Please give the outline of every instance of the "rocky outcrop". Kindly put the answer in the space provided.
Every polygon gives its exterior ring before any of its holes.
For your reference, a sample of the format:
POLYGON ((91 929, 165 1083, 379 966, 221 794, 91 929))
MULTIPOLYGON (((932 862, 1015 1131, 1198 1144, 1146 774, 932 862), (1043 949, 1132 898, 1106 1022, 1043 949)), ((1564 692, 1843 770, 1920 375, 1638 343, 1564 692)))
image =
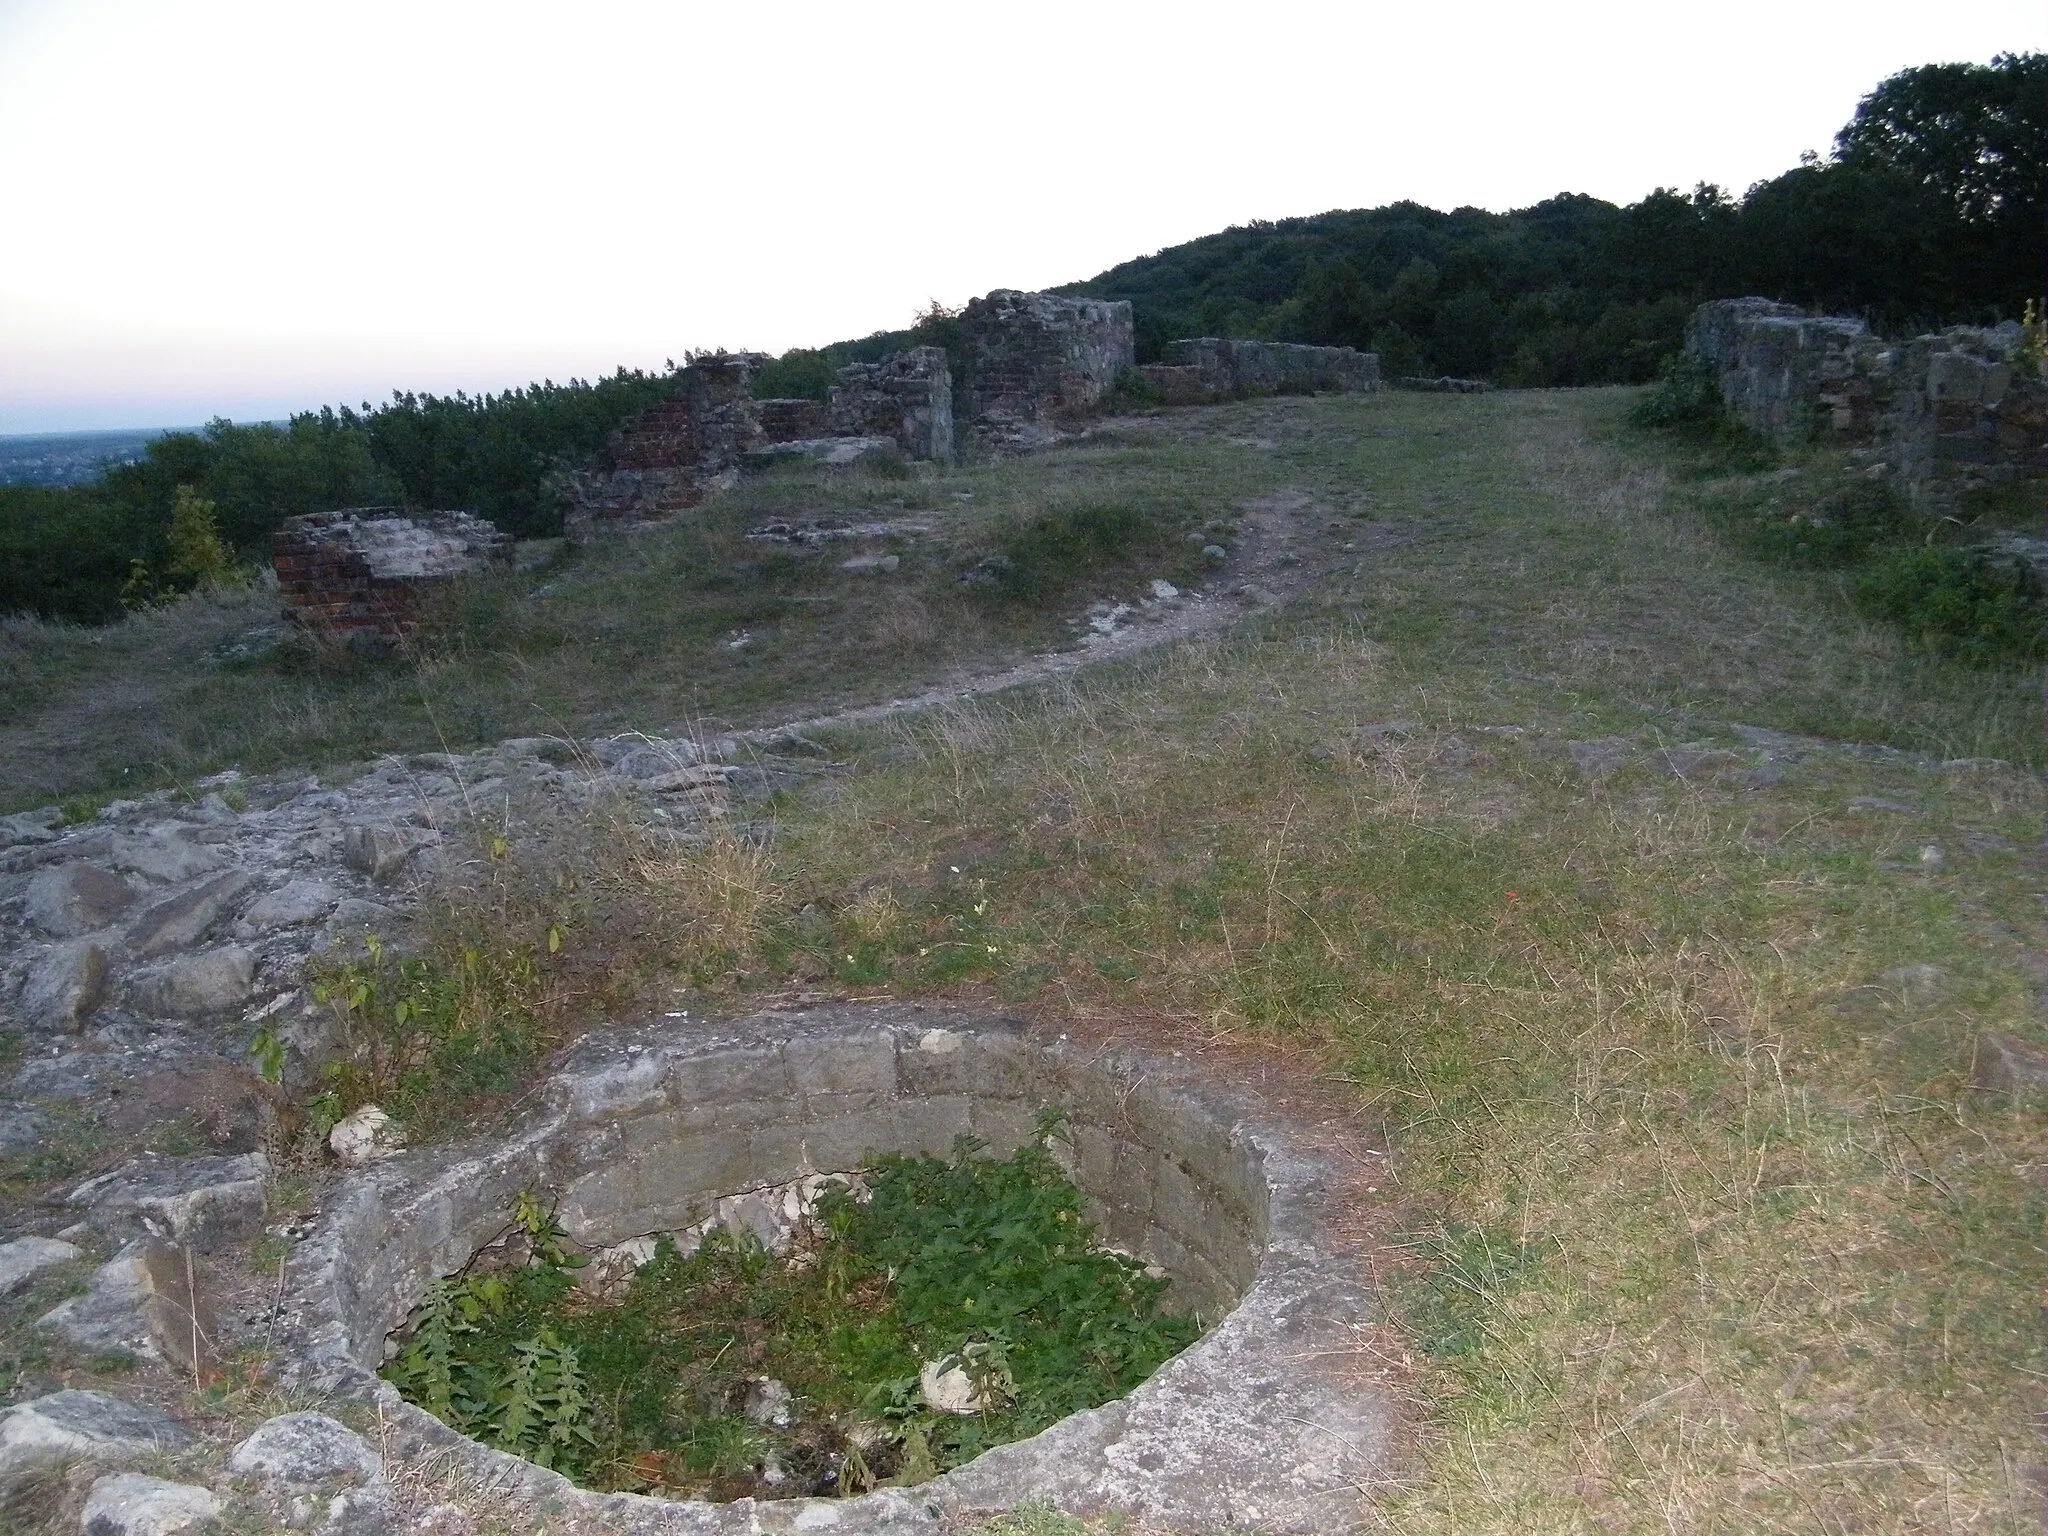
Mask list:
POLYGON ((1971 484, 2048 472, 2048 382, 2024 351, 2022 328, 2012 323, 1989 329, 1957 327, 1899 342, 1885 341, 1859 319, 1811 314, 1797 307, 1752 297, 1702 304, 1687 324, 1686 353, 1716 369, 1724 403, 1737 418, 1758 431, 1782 438, 1819 434, 1860 447, 1916 490, 1940 496, 1971 484))
POLYGON ((272 537, 273 561, 288 620, 302 628, 332 637, 354 648, 376 651, 388 648, 419 627, 427 595, 456 577, 501 566, 511 559, 512 539, 487 521, 460 510, 410 514, 396 507, 346 509, 288 518, 272 537))
MULTIPOLYGON (((97 1120, 117 1130, 182 1116, 221 1154, 257 1148, 271 1089, 249 1070, 248 1046, 259 1029, 275 1034, 290 1087, 302 1085, 332 1045, 333 1014, 309 995, 308 962, 359 947, 370 934, 397 952, 416 945, 413 912, 424 889, 471 858, 465 832, 478 805, 519 806, 526 815, 602 800, 649 824, 686 834, 739 793, 765 792, 775 779, 772 758, 737 763, 735 744, 632 735, 580 744, 526 737, 469 755, 432 753, 389 759, 342 785, 300 773, 257 778, 227 772, 180 791, 112 803, 88 821, 66 825, 55 809, 0 821, 0 1029, 22 1037, 25 1050, 0 1073, 0 1158, 30 1154, 59 1123, 97 1120)), ((90 1227, 111 1243, 155 1235, 207 1251, 248 1237, 261 1217, 262 1170, 245 1158, 139 1159, 72 1191, 90 1227)))
POLYGON ((1380 388, 1379 356, 1350 348, 1196 337, 1168 343, 1161 363, 1141 367, 1141 375, 1163 393, 1167 404, 1180 405, 1259 395, 1368 392, 1380 388))

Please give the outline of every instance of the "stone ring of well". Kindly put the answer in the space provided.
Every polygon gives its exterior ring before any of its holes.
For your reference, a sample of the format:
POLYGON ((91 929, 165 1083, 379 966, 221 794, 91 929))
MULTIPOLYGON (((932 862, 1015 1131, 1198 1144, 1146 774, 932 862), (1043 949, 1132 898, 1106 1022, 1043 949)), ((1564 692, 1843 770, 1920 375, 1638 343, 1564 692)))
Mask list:
POLYGON ((914 1005, 764 1014, 719 1027, 623 1029, 575 1046, 543 1088, 543 1107, 522 1130, 489 1144, 408 1152, 343 1180, 289 1266, 284 1380, 297 1389, 374 1402, 392 1447, 564 1517, 574 1529, 636 1533, 929 1530, 1035 1499, 1072 1513, 1120 1511, 1147 1528, 1331 1533, 1364 1524, 1367 1488, 1386 1477, 1393 1414, 1389 1393, 1356 1370, 1360 1329, 1377 1318, 1377 1297, 1325 1234, 1343 1201, 1336 1173, 1243 1094, 1210 1082, 1188 1061, 1135 1050, 1088 1050, 1000 1021, 914 1005), (721 1197, 854 1166, 877 1149, 943 1154, 965 1132, 1003 1153, 1029 1139, 1039 1108, 1065 1110, 1070 1174, 1087 1195, 1104 1240, 1164 1267, 1209 1330, 1126 1397, 1073 1416, 919 1486, 848 1497, 706 1503, 597 1492, 462 1436, 404 1400, 374 1373, 393 1333, 435 1277, 454 1271, 497 1233, 522 1189, 549 1196, 572 1239, 592 1250, 701 1221, 721 1197))

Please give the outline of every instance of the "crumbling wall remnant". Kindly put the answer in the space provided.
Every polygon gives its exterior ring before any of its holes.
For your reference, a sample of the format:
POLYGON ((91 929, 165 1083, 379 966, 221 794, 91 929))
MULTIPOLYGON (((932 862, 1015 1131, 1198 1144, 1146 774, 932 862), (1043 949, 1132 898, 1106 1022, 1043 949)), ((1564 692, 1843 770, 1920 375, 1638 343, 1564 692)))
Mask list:
POLYGON ((895 439, 907 457, 950 461, 953 455, 954 430, 951 371, 945 349, 935 346, 918 346, 895 353, 875 363, 853 365, 840 369, 830 391, 828 411, 829 435, 841 437, 882 437, 895 439))
POLYGON ((1915 487, 1939 495, 1970 484, 2048 472, 2048 382, 2024 351, 2022 327, 2010 322, 1995 328, 1955 327, 1896 343, 1879 338, 1858 318, 1812 315, 1796 306, 1753 297, 1702 304, 1687 323, 1686 353, 1717 370, 1723 402, 1737 418, 1758 431, 1785 438, 1821 431, 1865 450, 1915 487))
POLYGON ((381 650, 402 639, 421 624, 423 598, 452 578, 510 563, 513 540, 488 521, 458 510, 409 514, 397 507, 370 507, 309 514, 289 518, 273 535, 273 560, 288 620, 308 630, 331 636, 357 649, 381 650))
POLYGON ((1131 305, 1126 301, 1105 301, 1001 289, 969 302, 959 321, 969 380, 970 415, 974 425, 999 428, 1033 425, 1059 415, 1087 410, 1100 402, 1123 372, 1134 366, 1134 334, 1131 305))
POLYGON ((1370 392, 1381 387, 1378 355, 1341 347, 1212 338, 1173 340, 1165 349, 1163 363, 1144 366, 1140 373, 1164 393, 1168 404, 1185 404, 1266 394, 1370 392))
POLYGON ((694 357, 682 371, 679 392, 633 417, 614 433, 592 467, 572 475, 567 530, 571 538, 587 538, 599 529, 652 523, 700 502, 707 489, 736 480, 744 455, 764 441, 761 414, 748 392, 752 374, 769 360, 763 353, 718 353, 694 357))

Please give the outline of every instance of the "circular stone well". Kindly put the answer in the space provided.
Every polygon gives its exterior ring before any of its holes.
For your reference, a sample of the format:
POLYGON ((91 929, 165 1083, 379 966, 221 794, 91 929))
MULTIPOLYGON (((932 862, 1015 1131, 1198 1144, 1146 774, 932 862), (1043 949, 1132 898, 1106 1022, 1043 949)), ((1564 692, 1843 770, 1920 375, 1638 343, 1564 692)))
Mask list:
POLYGON ((574 1048, 542 1090, 543 1110, 523 1128, 492 1144, 419 1150, 343 1179, 291 1263, 287 1380, 298 1388, 375 1401, 396 1450, 438 1455, 485 1485, 543 1501, 588 1530, 628 1532, 902 1531, 1041 1499, 1075 1514, 1120 1509, 1151 1528, 1330 1533, 1364 1524, 1364 1489, 1386 1478, 1392 1405, 1358 1362, 1358 1329, 1378 1316, 1374 1295, 1321 1237, 1338 1185, 1325 1164, 1290 1147, 1285 1129, 1178 1060, 1129 1051, 1091 1052, 997 1021, 909 1005, 766 1014, 713 1028, 620 1030, 574 1048), (872 1151, 947 1154, 963 1132, 1002 1157, 1029 1139, 1039 1109, 1065 1110, 1070 1175, 1086 1194, 1102 1240, 1164 1267, 1174 1281, 1170 1305, 1199 1314, 1207 1333, 1134 1391, 916 1487, 845 1498, 708 1503, 595 1492, 462 1436, 404 1400, 375 1373, 396 1330, 435 1278, 453 1272, 500 1233, 521 1190, 551 1202, 572 1240, 591 1251, 704 1221, 719 1198, 857 1166, 872 1151))

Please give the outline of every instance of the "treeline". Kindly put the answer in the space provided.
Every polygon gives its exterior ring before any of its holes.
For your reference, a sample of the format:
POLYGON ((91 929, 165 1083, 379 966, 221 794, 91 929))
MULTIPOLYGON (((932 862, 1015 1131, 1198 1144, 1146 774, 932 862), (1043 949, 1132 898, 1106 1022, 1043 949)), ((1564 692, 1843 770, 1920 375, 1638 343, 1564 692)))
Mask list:
POLYGON ((1905 71, 1882 82, 1837 136, 1832 151, 1736 197, 1705 183, 1686 194, 1662 189, 1627 208, 1572 194, 1504 215, 1469 208, 1443 213, 1411 203, 1233 228, 1114 268, 1065 292, 1133 302, 1141 361, 1153 360, 1168 339, 1201 335, 1290 340, 1378 350, 1389 374, 1458 374, 1524 386, 1644 381, 1680 342, 1685 316, 1702 300, 1751 293, 1867 318, 1883 331, 2018 317, 2023 301, 2048 289, 2042 267, 2048 219, 2048 54, 2013 54, 1984 65, 1935 65, 1905 71))
POLYGON ((139 461, 111 468, 96 482, 74 487, 0 486, 0 610, 97 624, 121 615, 125 594, 165 592, 180 585, 169 546, 180 486, 212 504, 221 540, 244 559, 264 559, 270 533, 288 516, 346 506, 388 504, 472 510, 522 538, 560 532, 563 476, 599 448, 619 421, 672 392, 674 376, 622 369, 607 379, 541 383, 492 395, 395 394, 387 405, 300 413, 283 425, 215 422, 200 432, 170 433, 151 441, 139 461))

